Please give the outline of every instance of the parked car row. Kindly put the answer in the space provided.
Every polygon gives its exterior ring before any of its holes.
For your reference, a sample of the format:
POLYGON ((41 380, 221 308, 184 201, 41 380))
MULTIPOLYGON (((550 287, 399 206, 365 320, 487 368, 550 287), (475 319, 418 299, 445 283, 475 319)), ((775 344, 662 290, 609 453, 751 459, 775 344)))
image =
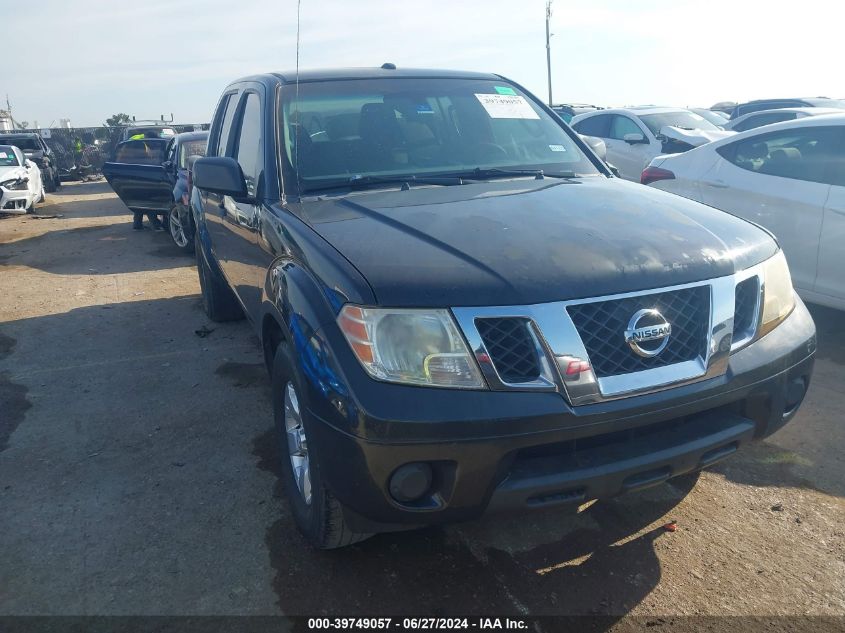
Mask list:
POLYGON ((619 175, 627 180, 638 181, 643 170, 653 158, 661 154, 680 152, 705 143, 734 134, 719 128, 700 115, 686 109, 650 107, 603 109, 577 115, 571 119, 572 128, 580 134, 602 139, 606 146, 608 162, 618 169, 619 175))

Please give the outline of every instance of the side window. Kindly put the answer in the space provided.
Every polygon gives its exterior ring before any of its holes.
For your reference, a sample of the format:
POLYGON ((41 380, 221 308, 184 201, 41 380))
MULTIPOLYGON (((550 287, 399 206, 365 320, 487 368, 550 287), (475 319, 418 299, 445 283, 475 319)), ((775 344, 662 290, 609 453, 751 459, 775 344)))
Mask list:
POLYGON ((610 133, 609 138, 623 141, 626 134, 638 134, 645 136, 642 131, 633 120, 628 117, 619 115, 614 115, 610 128, 610 133))
POLYGON ((795 119, 796 117, 795 113, 790 113, 775 113, 763 114, 756 116, 752 116, 741 123, 734 127, 735 131, 739 132, 783 121, 795 119))
POLYGON ((222 113, 222 121, 219 134, 217 138, 217 147, 216 156, 226 156, 228 152, 230 133, 235 114, 237 101, 234 94, 227 96, 225 104, 221 104, 222 113))
POLYGON ((262 167, 261 152, 262 145, 261 128, 261 113, 260 100, 258 94, 251 92, 246 94, 246 100, 244 105, 240 128, 238 135, 237 154, 237 160, 243 170, 249 194, 254 196, 262 167))
POLYGON ((829 184, 838 184, 837 180, 845 171, 845 153, 841 144, 839 128, 833 127, 809 127, 759 135, 720 147, 717 151, 726 159, 742 169, 765 175, 829 184))
POLYGON ((609 129, 612 115, 598 115, 584 119, 575 124, 574 129, 580 134, 604 138, 609 138, 609 129))

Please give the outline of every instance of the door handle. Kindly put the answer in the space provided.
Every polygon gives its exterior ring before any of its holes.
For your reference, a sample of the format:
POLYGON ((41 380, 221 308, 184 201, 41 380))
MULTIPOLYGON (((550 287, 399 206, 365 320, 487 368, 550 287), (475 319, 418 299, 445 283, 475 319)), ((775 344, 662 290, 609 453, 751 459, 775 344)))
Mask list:
POLYGON ((710 187, 724 189, 729 188, 729 186, 722 181, 702 181, 702 183, 710 187))

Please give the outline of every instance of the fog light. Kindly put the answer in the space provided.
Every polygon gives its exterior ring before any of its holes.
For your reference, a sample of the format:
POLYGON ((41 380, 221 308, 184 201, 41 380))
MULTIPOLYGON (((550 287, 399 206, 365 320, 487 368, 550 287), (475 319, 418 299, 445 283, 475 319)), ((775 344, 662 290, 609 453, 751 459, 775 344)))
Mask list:
POLYGON ((390 478, 389 487, 390 494, 396 501, 404 503, 415 501, 424 496, 430 489, 432 481, 432 470, 430 465, 426 463, 411 463, 399 467, 390 478))
POLYGON ((790 381, 787 386, 784 409, 784 417, 791 415, 799 407, 803 400, 807 389, 807 381, 805 377, 800 377, 790 381))

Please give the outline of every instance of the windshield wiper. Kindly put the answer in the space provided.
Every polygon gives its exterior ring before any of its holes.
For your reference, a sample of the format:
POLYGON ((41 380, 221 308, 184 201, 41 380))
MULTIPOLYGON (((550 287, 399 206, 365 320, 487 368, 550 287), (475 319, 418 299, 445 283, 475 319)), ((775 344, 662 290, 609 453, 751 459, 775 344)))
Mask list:
POLYGON ((444 175, 418 176, 411 174, 412 175, 392 176, 362 175, 353 175, 348 179, 347 184, 351 186, 364 186, 372 184, 380 184, 403 183, 403 190, 409 188, 414 184, 451 186, 465 184, 464 180, 459 176, 455 175, 444 175))
POLYGON ((468 182, 456 175, 444 175, 418 176, 412 174, 408 175, 388 176, 366 175, 356 174, 344 180, 310 185, 302 188, 302 192, 311 193, 324 190, 341 189, 355 189, 378 185, 400 184, 403 191, 410 189, 412 185, 436 185, 447 186, 468 184, 468 182))
POLYGON ((541 180, 546 177, 557 178, 573 178, 577 177, 574 171, 568 171, 552 173, 547 173, 540 169, 514 169, 492 168, 483 168, 477 167, 473 170, 456 174, 466 178, 470 178, 480 180, 499 177, 534 176, 536 180, 541 180))

